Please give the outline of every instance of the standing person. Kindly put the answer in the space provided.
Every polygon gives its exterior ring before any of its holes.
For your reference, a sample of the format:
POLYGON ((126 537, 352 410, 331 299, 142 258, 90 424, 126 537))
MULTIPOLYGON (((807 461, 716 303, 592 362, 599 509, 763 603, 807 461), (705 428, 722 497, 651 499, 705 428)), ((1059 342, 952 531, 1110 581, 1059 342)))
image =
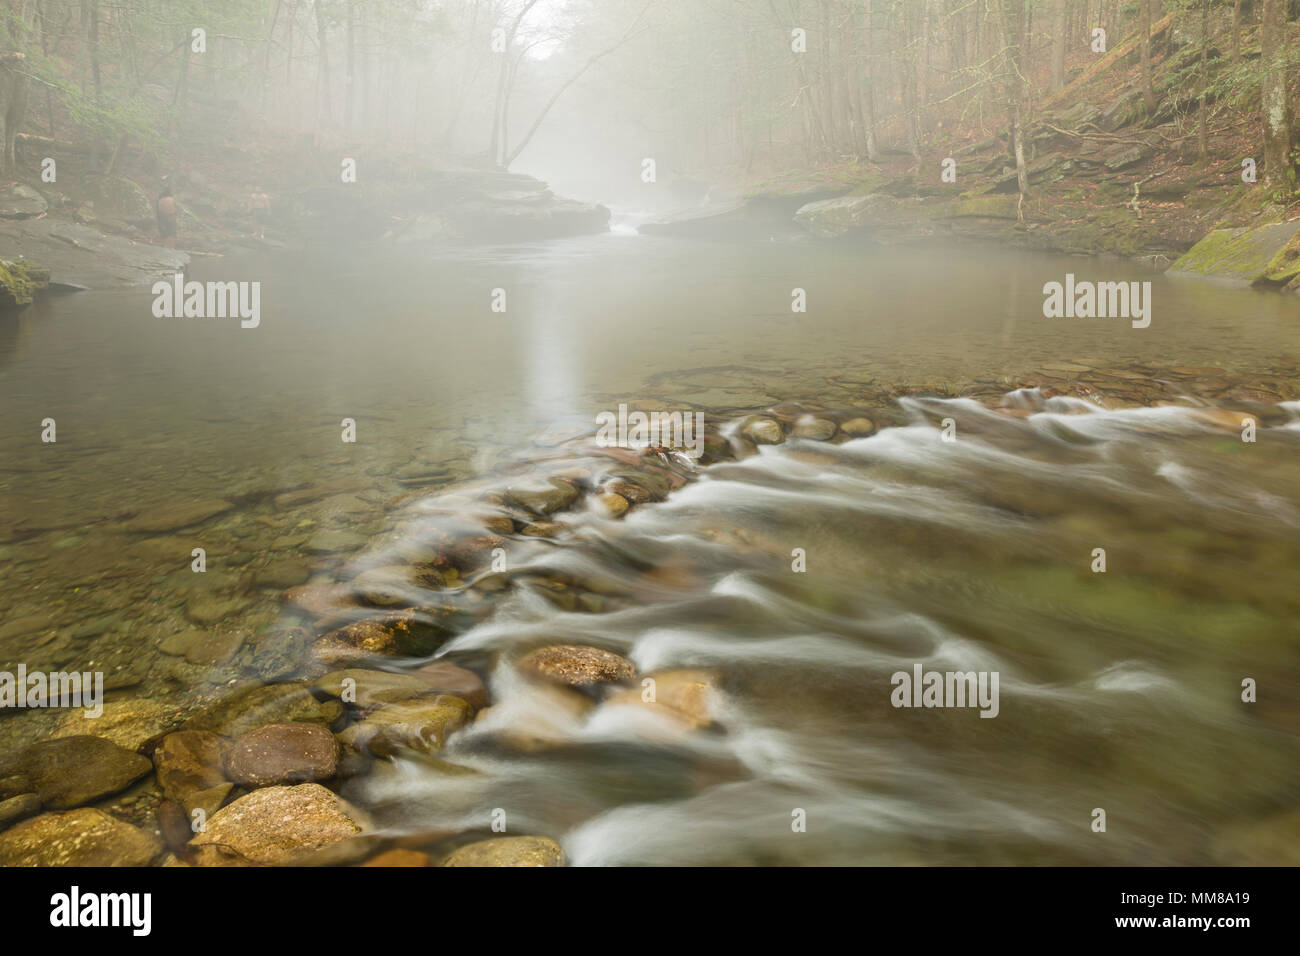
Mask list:
POLYGON ((249 207, 257 229, 256 236, 261 239, 265 239, 265 226, 270 217, 270 198, 262 188, 258 187, 252 194, 249 201, 249 207))
POLYGON ((156 213, 160 238, 164 246, 168 248, 175 248, 177 229, 177 207, 170 187, 164 187, 156 203, 156 213))

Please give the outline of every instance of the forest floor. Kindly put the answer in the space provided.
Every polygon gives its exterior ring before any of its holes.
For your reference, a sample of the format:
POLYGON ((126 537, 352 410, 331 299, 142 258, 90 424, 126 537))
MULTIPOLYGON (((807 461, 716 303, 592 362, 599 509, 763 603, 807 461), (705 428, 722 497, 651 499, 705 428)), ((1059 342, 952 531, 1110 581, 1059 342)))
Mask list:
MULTIPOLYGON (((1029 193, 1021 206, 1014 161, 1004 124, 953 103, 930 115, 920 161, 904 150, 885 151, 875 162, 813 164, 749 185, 749 197, 780 196, 800 192, 877 197, 878 201, 862 205, 859 225, 880 236, 958 234, 1051 251, 1152 259, 1158 263, 1178 257, 1213 229, 1248 226, 1300 218, 1300 200, 1286 206, 1268 202, 1259 167, 1250 183, 1243 162, 1262 163, 1256 87, 1244 88, 1235 102, 1210 99, 1205 154, 1198 149, 1198 86, 1188 86, 1187 69, 1197 54, 1190 46, 1172 50, 1162 32, 1153 46, 1158 107, 1149 115, 1144 108, 1139 64, 1132 47, 1118 48, 1103 63, 1082 61, 1064 90, 1032 109, 1026 139, 1029 193)), ((1240 52, 1243 65, 1259 57, 1258 44, 1247 37, 1240 52)))

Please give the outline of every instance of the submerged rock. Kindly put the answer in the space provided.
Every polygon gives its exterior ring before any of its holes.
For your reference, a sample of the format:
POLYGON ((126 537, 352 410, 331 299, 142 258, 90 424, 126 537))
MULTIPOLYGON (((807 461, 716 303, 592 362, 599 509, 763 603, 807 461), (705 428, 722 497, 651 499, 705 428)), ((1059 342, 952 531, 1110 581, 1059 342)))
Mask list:
POLYGON ((710 726, 714 721, 713 697, 716 693, 719 678, 715 671, 684 669, 649 674, 642 682, 644 687, 623 690, 608 698, 608 704, 642 706, 696 729, 710 726), (654 680, 652 700, 649 686, 644 686, 647 680, 654 680))
POLYGON ((363 813, 330 791, 314 782, 293 786, 273 786, 254 791, 218 811, 207 822, 206 829, 191 840, 189 846, 195 862, 201 865, 283 865, 292 863, 296 857, 367 831, 371 828, 363 813))
POLYGON ((411 676, 425 684, 427 691, 451 695, 464 700, 476 711, 487 705, 487 690, 481 678, 474 672, 447 662, 433 662, 411 672, 411 676))
POLYGON ((513 485, 507 488, 505 498, 508 503, 528 510, 541 515, 548 515, 568 507, 578 498, 579 491, 572 483, 556 478, 528 484, 513 485))
POLYGON ((315 680, 311 686, 317 691, 364 709, 413 698, 432 692, 430 686, 413 673, 401 673, 361 668, 349 668, 330 672, 315 680))
POLYGON ((21 770, 30 780, 45 806, 52 809, 65 809, 81 805, 120 791, 152 771, 150 759, 118 746, 107 739, 90 736, 72 736, 34 743, 20 757, 21 770))
POLYGON ((327 664, 344 664, 376 656, 424 656, 432 653, 452 636, 452 624, 461 618, 459 609, 452 607, 422 607, 368 618, 345 625, 322 636, 314 645, 313 652, 317 659, 327 664))
POLYGON ((134 533, 159 533, 197 525, 231 509, 234 505, 223 499, 211 499, 207 500, 185 502, 153 508, 140 512, 120 526, 123 531, 134 533))
POLYGON ((339 736, 347 744, 380 756, 387 756, 404 747, 423 752, 434 752, 443 748, 447 736, 469 723, 473 710, 464 699, 446 695, 437 696, 398 702, 380 708, 360 722, 345 729, 339 736))
POLYGON ((128 750, 144 752, 180 724, 183 718, 176 706, 143 698, 132 698, 105 703, 99 717, 88 717, 83 710, 72 710, 60 720, 51 736, 55 738, 86 735, 104 738, 128 750))
POLYGON ((3 830, 20 821, 39 813, 42 808, 42 801, 36 794, 25 793, 0 801, 0 830, 3 830))
POLYGON ((205 731, 180 731, 164 737, 153 753, 153 762, 159 786, 167 798, 183 803, 190 794, 208 789, 226 782, 224 767, 225 740, 217 734, 205 731))
POLYGON ((289 684, 274 684, 242 688, 186 722, 183 726, 183 730, 205 730, 233 737, 237 737, 248 731, 269 723, 304 722, 331 724, 342 715, 343 707, 336 701, 318 702, 304 686, 289 684))
POLYGON ((63 813, 47 813, 21 823, 0 835, 0 866, 67 866, 90 867, 119 866, 146 866, 163 851, 163 845, 155 836, 95 809, 85 808, 63 813))
POLYGON ((533 836, 498 838, 469 844, 454 851, 443 863, 443 867, 562 867, 565 863, 565 855, 560 845, 550 838, 533 836))

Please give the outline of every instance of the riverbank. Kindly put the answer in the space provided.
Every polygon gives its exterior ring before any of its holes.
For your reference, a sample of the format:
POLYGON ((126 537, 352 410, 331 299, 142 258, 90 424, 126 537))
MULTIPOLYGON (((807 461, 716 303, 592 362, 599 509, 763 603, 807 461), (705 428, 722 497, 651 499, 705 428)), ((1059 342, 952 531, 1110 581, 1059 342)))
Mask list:
MULTIPOLYGON (((171 158, 163 173, 155 156, 144 154, 123 160, 123 172, 109 175, 93 169, 81 145, 19 136, 19 155, 23 168, 40 169, 40 154, 60 156, 55 183, 31 176, 0 189, 0 259, 37 264, 56 290, 110 289, 140 285, 182 269, 195 257, 220 257, 239 250, 267 250, 310 243, 374 241, 505 242, 565 237, 607 231, 611 213, 604 206, 557 197, 544 182, 529 176, 468 165, 456 157, 331 156, 308 141, 279 149, 244 150, 226 144, 212 153, 199 152, 171 158), (173 190, 179 211, 176 249, 160 246, 153 204, 164 185, 173 190), (255 190, 266 190, 272 202, 265 226, 254 222, 247 201, 255 190), (311 169, 312 175, 291 178, 268 170, 311 169)), ((25 296, 0 273, 0 287, 25 296)))

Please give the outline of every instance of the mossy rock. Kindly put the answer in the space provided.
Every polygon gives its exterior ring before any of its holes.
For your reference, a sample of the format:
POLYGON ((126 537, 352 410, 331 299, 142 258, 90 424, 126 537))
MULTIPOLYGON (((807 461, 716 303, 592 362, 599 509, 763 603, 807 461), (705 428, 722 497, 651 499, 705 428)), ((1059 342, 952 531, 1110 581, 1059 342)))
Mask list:
POLYGON ((89 191, 97 215, 132 222, 137 222, 154 219, 154 208, 145 190, 133 181, 120 177, 103 177, 93 184, 89 191))
POLYGON ((1273 285, 1285 283, 1296 277, 1296 237, 1300 229, 1300 221, 1285 223, 1272 223, 1253 228, 1219 229, 1209 233, 1171 266, 1170 274, 1188 274, 1220 277, 1273 285))
POLYGON ((956 218, 971 218, 1018 219, 1019 196, 1015 194, 990 194, 958 200, 952 207, 947 217, 956 218))
POLYGON ((30 263, 0 260, 0 311, 25 307, 31 303, 38 292, 48 287, 50 276, 49 271, 30 263))
POLYGON ((1256 280, 1256 285, 1284 286, 1293 289, 1300 290, 1300 231, 1298 231, 1276 255, 1270 260, 1263 276, 1256 280))

